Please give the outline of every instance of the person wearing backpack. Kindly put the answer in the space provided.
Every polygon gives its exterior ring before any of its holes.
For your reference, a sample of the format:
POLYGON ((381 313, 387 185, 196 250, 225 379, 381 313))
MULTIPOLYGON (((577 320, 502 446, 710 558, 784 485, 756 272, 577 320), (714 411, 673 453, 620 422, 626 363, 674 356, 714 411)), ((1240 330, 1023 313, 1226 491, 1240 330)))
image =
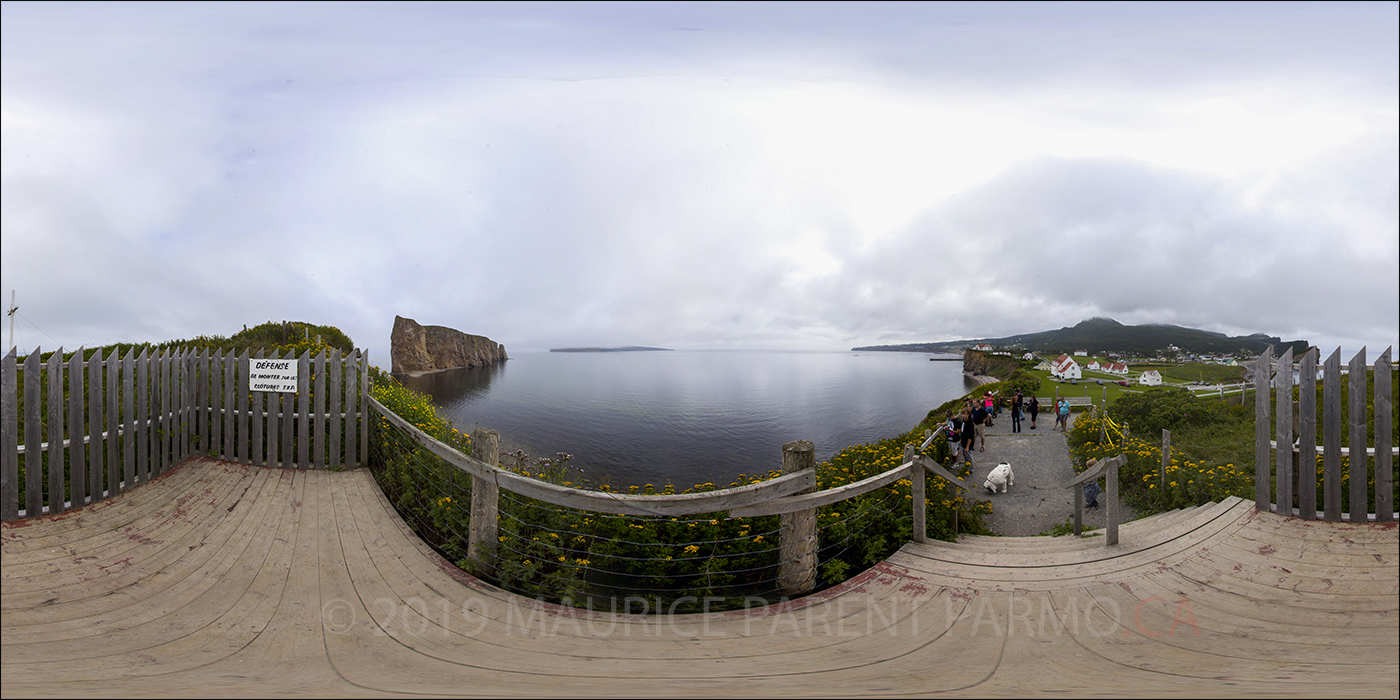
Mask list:
POLYGON ((960 416, 954 412, 950 412, 946 424, 946 434, 950 455, 950 461, 952 465, 956 465, 961 451, 961 432, 963 428, 963 422, 960 416))

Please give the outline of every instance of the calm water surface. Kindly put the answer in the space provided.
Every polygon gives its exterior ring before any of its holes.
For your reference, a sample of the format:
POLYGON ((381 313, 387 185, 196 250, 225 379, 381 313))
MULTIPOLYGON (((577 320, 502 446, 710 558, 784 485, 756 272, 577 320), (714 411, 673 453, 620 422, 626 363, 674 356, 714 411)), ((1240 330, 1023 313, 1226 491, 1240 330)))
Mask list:
POLYGON ((683 488, 705 482, 727 485, 741 474, 760 474, 780 467, 783 443, 801 439, 813 441, 819 462, 848 446, 890 438, 911 429, 933 408, 970 390, 959 361, 928 361, 945 355, 887 352, 684 351, 591 353, 555 353, 526 352, 495 366, 443 372, 405 379, 406 386, 429 394, 463 433, 480 426, 500 432, 503 452, 522 448, 534 458, 567 451, 591 481, 616 486, 671 483, 683 488))

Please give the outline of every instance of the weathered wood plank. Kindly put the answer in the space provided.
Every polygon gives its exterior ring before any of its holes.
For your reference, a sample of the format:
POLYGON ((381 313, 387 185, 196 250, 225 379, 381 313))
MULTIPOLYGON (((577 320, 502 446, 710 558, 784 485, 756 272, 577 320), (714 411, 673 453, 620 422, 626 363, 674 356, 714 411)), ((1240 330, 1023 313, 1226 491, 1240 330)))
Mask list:
POLYGON ((86 505, 88 493, 84 438, 87 434, 84 419, 84 348, 80 347, 69 361, 67 371, 68 394, 67 419, 69 443, 66 451, 67 455, 70 497, 73 509, 86 505))
POLYGON ((234 350, 228 350, 223 359, 223 417, 224 445, 221 455, 230 461, 239 461, 236 449, 236 434, 235 430, 237 410, 236 395, 236 366, 238 362, 234 350))
POLYGON ((1352 522, 1364 522, 1370 509, 1367 493, 1370 479, 1369 462, 1365 449, 1368 445, 1366 408, 1367 402, 1367 370, 1365 358, 1366 350, 1364 345, 1349 363, 1349 393, 1348 398, 1349 448, 1347 475, 1349 483, 1348 496, 1349 513, 1352 522))
POLYGON ((339 467, 343 465, 341 453, 341 435, 342 427, 341 406, 342 378, 345 372, 345 366, 339 348, 333 348, 329 360, 329 375, 327 379, 327 391, 328 395, 327 416, 328 449, 326 463, 327 467, 339 467))
MULTIPOLYGON (((1316 452, 1317 441, 1316 390, 1316 367, 1318 354, 1316 348, 1310 348, 1300 360, 1299 411, 1299 424, 1296 494, 1300 517, 1311 520, 1316 518, 1317 467, 1316 452)), ((1286 509, 1280 513, 1288 514, 1286 509)))
POLYGON ((359 376, 360 368, 358 351, 353 351, 346 356, 345 385, 345 404, 344 449, 345 453, 344 466, 351 469, 360 467, 357 449, 358 444, 359 376))
POLYGON ((19 506, 18 407, 18 372, 16 348, 12 347, 0 361, 0 407, 0 521, 6 522, 18 519, 19 506))
POLYGON ((122 445, 123 451, 123 475, 124 483, 130 485, 134 484, 137 467, 136 452, 136 426, 143 418, 135 414, 135 392, 134 377, 136 353, 133 347, 126 353, 125 357, 120 359, 120 370, 122 375, 123 425, 122 445))
POLYGON ((25 517, 35 517, 43 511, 43 482, 42 453, 39 447, 42 440, 41 426, 40 355, 41 349, 37 347, 28 356, 24 364, 24 379, 25 415, 24 419, 25 439, 24 469, 25 473, 25 517))
POLYGON ((1255 406, 1255 470, 1254 480, 1256 509, 1263 511, 1269 511, 1271 503, 1271 456, 1268 445, 1270 437, 1271 370, 1273 369, 1272 346, 1265 349, 1255 361, 1254 370, 1255 406))
POLYGON ((311 382, 310 373, 311 361, 310 349, 304 351, 298 359, 298 411, 297 422, 298 426, 297 469, 306 469, 310 467, 310 436, 311 432, 310 399, 311 382))
POLYGON ((136 361, 136 373, 137 411, 136 415, 137 435, 137 451, 136 478, 134 483, 124 485, 124 490, 129 490, 138 485, 146 484, 152 477, 152 455, 151 424, 149 418, 151 414, 151 399, 150 370, 154 355, 144 348, 136 361))
MULTIPOLYGON (((107 485, 114 493, 131 489, 136 485, 122 480, 121 444, 118 440, 117 436, 121 430, 121 413, 118 401, 121 397, 120 371, 121 365, 121 352, 114 348, 102 365, 107 374, 107 435, 105 439, 107 451, 107 485)), ((99 432, 103 429, 99 427, 93 429, 99 432)), ((103 354, 99 352, 94 359, 103 354)))
POLYGON ((766 502, 729 509, 729 516, 734 517, 753 517, 789 513, 802 509, 817 508, 853 498, 889 485, 901 479, 907 478, 914 463, 905 463, 891 470, 839 487, 772 499, 766 502))
POLYGON ((1275 451, 1275 478, 1277 498, 1277 504, 1281 507, 1280 512, 1287 515, 1293 501, 1293 481, 1292 466, 1294 461, 1292 447, 1294 418, 1293 413, 1292 354, 1293 350, 1290 346, 1280 358, 1278 364, 1279 369, 1275 378, 1276 405, 1275 426, 1276 441, 1281 447, 1275 451))
MULTIPOLYGON (((87 364, 88 409, 88 418, 84 434, 90 436, 101 432, 103 424, 103 396, 102 353, 100 347, 93 354, 87 364)), ((87 446, 87 469, 94 501, 119 493, 121 488, 117 481, 109 478, 104 467, 102 444, 99 439, 89 439, 87 446)))
MULTIPOLYGON (((252 383, 250 379, 246 389, 250 395, 251 401, 250 417, 251 427, 250 462, 253 466, 262 466, 266 464, 264 456, 264 426, 266 421, 264 409, 264 399, 266 392, 251 390, 252 383)), ((260 348, 252 357, 250 361, 263 359, 264 351, 260 348)), ((251 376, 251 366, 249 370, 251 376)))
MULTIPOLYGON (((1377 522, 1393 522, 1395 518, 1394 487, 1394 473, 1393 438, 1390 431, 1381 429, 1375 431, 1375 486, 1376 498, 1375 509, 1377 522)), ((1374 391, 1374 425, 1379 426, 1391 425, 1393 418, 1391 375, 1391 347, 1387 347, 1376 360, 1373 373, 1374 391)))
MULTIPOLYGON (((294 445, 294 415, 296 407, 297 394, 279 392, 281 416, 281 425, 279 431, 281 436, 280 463, 282 468, 293 468, 295 464, 294 445)), ((295 350, 287 350, 286 359, 297 361, 295 350)))
POLYGON ((323 348, 314 359, 313 412, 310 417, 313 427, 312 469, 325 469, 326 427, 326 352, 323 348))
POLYGON ((363 463, 368 465, 369 457, 369 451, 368 442, 370 423, 374 416, 368 403, 371 393, 369 377, 370 373, 369 353, 367 349, 360 353, 360 402, 359 409, 360 413, 359 428, 359 454, 363 463))
MULTIPOLYGON (((65 466, 63 392, 63 349, 61 345, 50 357, 46 364, 47 404, 47 421, 48 447, 46 451, 49 495, 48 502, 48 512, 52 514, 61 513, 66 509, 65 486, 65 466)), ((36 449, 36 457, 40 456, 36 449)))
MULTIPOLYGON (((267 466, 276 468, 281 466, 281 457, 279 456, 278 431, 280 420, 281 402, 282 392, 267 392, 266 441, 266 462, 267 466)), ((274 361, 280 359, 280 352, 273 349, 270 359, 274 361)))
POLYGON ((1324 519, 1333 522, 1340 522, 1342 509, 1341 500, 1341 442, 1340 347, 1324 363, 1324 386, 1323 390, 1324 410, 1323 439, 1323 475, 1324 519))

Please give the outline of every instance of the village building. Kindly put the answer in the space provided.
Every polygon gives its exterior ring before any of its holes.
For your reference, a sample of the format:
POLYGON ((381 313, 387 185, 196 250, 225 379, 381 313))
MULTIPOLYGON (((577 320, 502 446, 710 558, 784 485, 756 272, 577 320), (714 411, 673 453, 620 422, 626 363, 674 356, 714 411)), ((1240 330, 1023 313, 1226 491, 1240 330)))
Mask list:
POLYGON ((1145 370, 1139 377, 1138 381, 1141 385, 1148 386, 1158 386, 1162 385, 1162 375, 1156 370, 1145 370))
POLYGON ((1053 376, 1062 380, 1071 379, 1079 380, 1082 376, 1080 365, 1072 358, 1066 355, 1060 355, 1052 364, 1050 372, 1053 376))

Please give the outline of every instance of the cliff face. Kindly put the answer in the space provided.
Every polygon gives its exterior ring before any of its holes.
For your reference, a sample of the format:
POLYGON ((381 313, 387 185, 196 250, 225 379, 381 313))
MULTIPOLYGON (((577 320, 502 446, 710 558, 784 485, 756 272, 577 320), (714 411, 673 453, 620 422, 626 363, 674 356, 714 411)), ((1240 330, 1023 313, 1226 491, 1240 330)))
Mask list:
POLYGON ((981 375, 994 376, 1002 380, 1008 380, 1019 366, 1019 361, 1011 357, 999 356, 994 356, 987 353, 969 349, 964 352, 963 364, 965 372, 974 375, 981 375))
POLYGON ((424 326, 411 319, 396 316, 391 336, 391 372, 395 374, 414 374, 456 368, 481 366, 508 359, 505 348, 483 336, 471 335, 443 326, 424 326))

